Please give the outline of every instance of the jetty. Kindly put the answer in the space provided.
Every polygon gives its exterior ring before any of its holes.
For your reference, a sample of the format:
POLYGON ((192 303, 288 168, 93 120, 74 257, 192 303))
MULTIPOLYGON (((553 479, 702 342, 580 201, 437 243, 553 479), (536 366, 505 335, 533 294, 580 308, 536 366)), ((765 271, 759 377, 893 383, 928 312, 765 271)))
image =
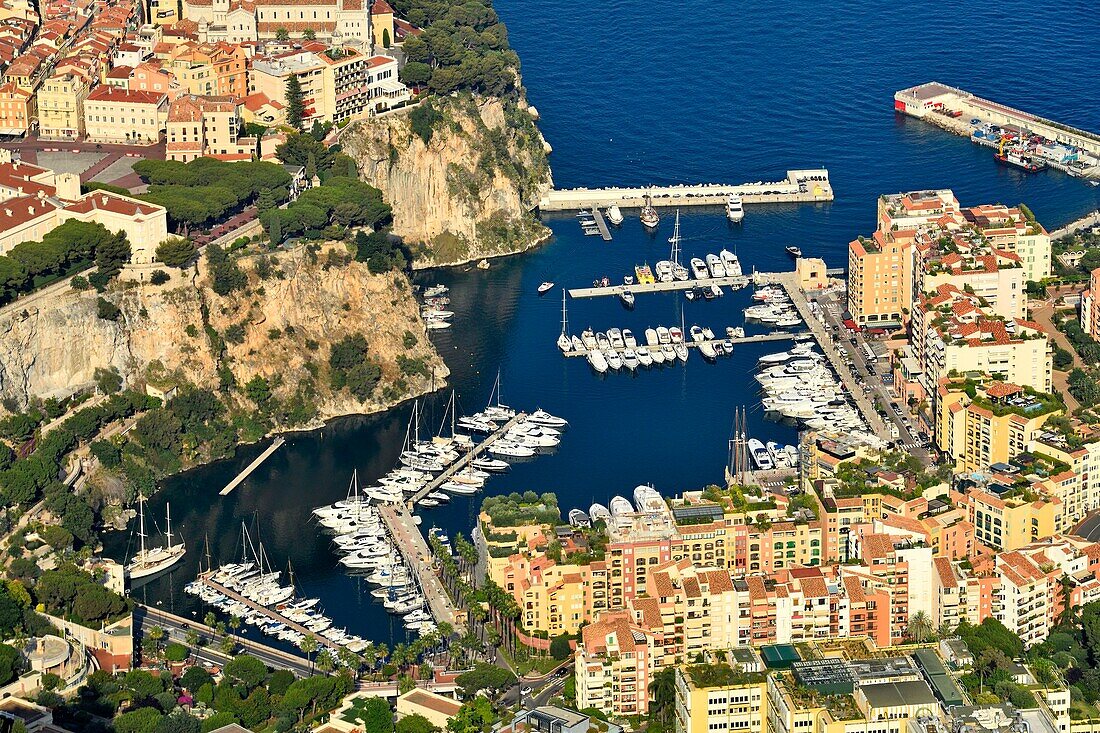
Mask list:
MULTIPOLYGON (((682 344, 688 348, 696 348, 705 343, 710 345, 721 344, 728 340, 734 344, 760 343, 795 339, 799 336, 804 335, 802 331, 776 331, 762 334, 748 335, 743 337, 725 338, 719 338, 698 342, 685 338, 682 344)), ((587 357, 591 351, 605 351, 602 349, 590 349, 572 350, 563 354, 567 357, 587 357)), ((629 347, 609 347, 622 355, 629 347)))
POLYGON ((296 631, 306 636, 313 636, 318 643, 333 650, 339 650, 343 647, 319 633, 312 631, 306 627, 284 616, 276 610, 249 599, 213 580, 212 571, 207 571, 199 574, 198 581, 225 596, 246 606, 253 611, 296 631))
POLYGON ((407 499, 406 503, 411 511, 416 502, 424 498, 429 494, 438 490, 440 486, 488 450, 491 445, 517 424, 524 422, 527 417, 526 413, 520 412, 503 424, 455 461, 418 491, 407 499))
POLYGON ((400 504, 393 505, 383 504, 378 507, 379 513, 396 547, 402 556, 408 569, 416 575, 418 583, 430 609, 436 623, 446 622, 452 626, 460 635, 464 633, 464 614, 460 615, 447 594, 433 568, 434 561, 432 552, 408 508, 400 504))
POLYGON ((221 496, 228 495, 281 446, 285 443, 285 438, 279 435, 266 450, 265 450, 243 470, 228 484, 219 492, 221 496))
POLYGON ((705 279, 647 283, 636 283, 572 289, 568 290, 568 295, 572 298, 587 298, 611 296, 617 296, 625 291, 636 294, 681 291, 690 290, 695 287, 706 287, 712 285, 729 286, 735 289, 743 288, 752 282, 752 277, 741 275, 705 279))
POLYGON ((548 212, 611 206, 642 207, 648 197, 653 207, 724 206, 731 195, 741 196, 743 205, 820 202, 832 201, 834 197, 827 169, 788 170, 786 179, 780 181, 737 184, 709 184, 662 186, 558 189, 547 192, 539 202, 539 211, 548 212))
POLYGON ((595 221, 601 237, 605 241, 612 241, 612 237, 604 216, 604 215, 598 206, 593 206, 591 212, 595 221))

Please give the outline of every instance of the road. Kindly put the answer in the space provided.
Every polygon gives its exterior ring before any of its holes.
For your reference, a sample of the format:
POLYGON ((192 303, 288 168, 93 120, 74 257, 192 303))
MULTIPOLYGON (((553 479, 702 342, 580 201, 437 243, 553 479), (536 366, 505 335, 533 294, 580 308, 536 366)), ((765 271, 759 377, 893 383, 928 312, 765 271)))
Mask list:
POLYGON ((833 342, 844 350, 846 357, 853 365, 858 381, 856 385, 850 385, 852 389, 863 388, 865 395, 885 406, 897 405, 898 411, 891 409, 887 412, 886 420, 898 430, 898 437, 895 441, 897 447, 916 456, 926 465, 932 462, 926 442, 920 437, 906 414, 907 406, 899 403, 892 392, 889 370, 879 376, 876 364, 870 364, 863 347, 866 343, 861 332, 850 336, 841 316, 845 307, 837 292, 811 294, 811 299, 819 303, 825 323, 833 333, 838 335, 833 342), (868 374, 868 368, 875 369, 876 375, 868 374))
POLYGON ((1096 541, 1100 540, 1100 512, 1094 512, 1081 521, 1074 530, 1073 534, 1083 537, 1091 541, 1096 541))
MULTIPOLYGON (((561 693, 568 674, 559 676, 556 671, 534 681, 519 679, 518 683, 501 694, 501 701, 509 705, 513 705, 519 702, 527 709, 532 709, 547 704, 551 698, 561 693)), ((570 657, 558 670, 571 671, 573 662, 570 657)))
MULTIPOLYGON (((135 648, 139 648, 146 632, 157 625, 166 631, 166 638, 186 644, 187 630, 194 630, 209 640, 213 637, 214 631, 197 620, 187 623, 179 617, 142 604, 137 604, 134 613, 134 626, 135 648)), ((258 658, 270 667, 277 669, 286 669, 301 677, 311 676, 311 666, 307 659, 253 641, 244 637, 238 637, 240 646, 248 653, 258 658)), ((200 647, 192 650, 192 655, 199 661, 221 666, 233 657, 222 653, 217 648, 200 647)), ((243 626, 239 631, 244 631, 248 628, 243 626)))

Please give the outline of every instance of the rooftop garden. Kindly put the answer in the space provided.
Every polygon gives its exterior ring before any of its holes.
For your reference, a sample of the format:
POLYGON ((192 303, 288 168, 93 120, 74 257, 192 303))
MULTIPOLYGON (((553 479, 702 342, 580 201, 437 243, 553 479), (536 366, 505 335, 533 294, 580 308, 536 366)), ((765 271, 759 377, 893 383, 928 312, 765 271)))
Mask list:
POLYGON ((536 524, 558 524, 562 520, 556 495, 550 492, 539 494, 533 491, 526 491, 521 494, 517 492, 501 496, 486 497, 482 504, 482 512, 487 514, 494 528, 513 527, 536 524))
POLYGON ((726 687, 739 685, 758 684, 764 682, 767 677, 766 673, 758 672, 746 672, 727 663, 722 662, 707 664, 698 664, 685 667, 685 672, 696 688, 726 687))
POLYGON ((863 717, 857 706, 854 696, 850 694, 824 694, 815 689, 798 684, 792 675, 784 672, 781 676, 785 683, 785 687, 793 702, 800 708, 824 708, 835 721, 861 720, 863 717))

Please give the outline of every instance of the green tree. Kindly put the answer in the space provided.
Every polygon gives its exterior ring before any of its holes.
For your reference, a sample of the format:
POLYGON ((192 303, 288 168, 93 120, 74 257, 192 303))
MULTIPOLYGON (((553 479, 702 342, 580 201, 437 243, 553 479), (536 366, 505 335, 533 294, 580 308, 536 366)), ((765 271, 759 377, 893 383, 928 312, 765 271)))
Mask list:
POLYGON ((156 259, 170 267, 182 268, 192 261, 197 252, 195 245, 189 238, 181 237, 169 237, 156 248, 156 259))
POLYGON ((923 644, 929 642, 934 636, 935 632, 934 625, 928 614, 923 611, 918 611, 910 616, 906 631, 906 635, 914 642, 918 644, 923 644))
POLYGON ((16 677, 19 667, 21 656, 20 652, 15 648, 6 644, 0 644, 0 685, 6 685, 16 677))
POLYGON ((157 269, 152 272, 150 276, 150 283, 153 285, 160 285, 168 282, 171 278, 169 274, 163 270, 157 269))
POLYGON ((94 374, 94 380, 99 391, 104 394, 115 394, 121 390, 123 383, 123 379, 115 366, 107 368, 96 367, 94 374))
POLYGON ((311 28, 306 28, 303 32, 303 38, 306 40, 316 40, 316 32, 311 28))
POLYGON ((108 277, 112 277, 119 272, 124 265, 129 261, 131 254, 131 248, 125 233, 119 232, 118 234, 99 243, 95 251, 95 263, 100 272, 108 277))
POLYGON ((675 670, 671 668, 666 668, 654 674, 653 679, 649 686, 650 702, 650 715, 655 719, 659 720, 666 730, 675 704, 676 693, 675 686, 675 670))
POLYGON ((155 733, 201 733, 201 724, 199 720, 181 709, 176 709, 170 714, 163 717, 158 723, 155 729, 155 733))
POLYGON ((268 670, 262 661, 253 656, 245 654, 236 657, 228 662, 224 669, 225 676, 234 683, 239 684, 250 690, 261 684, 267 678, 268 670))
POLYGON ((396 724, 396 733, 436 733, 440 729, 435 726, 425 717, 419 714, 413 714, 402 717, 396 724))
POLYGON ((382 42, 383 46, 387 49, 391 47, 391 41, 390 32, 388 28, 384 28, 382 42))
POLYGON ((304 94, 299 81, 297 75, 291 74, 287 80, 285 97, 286 105, 286 119, 288 124, 296 130, 301 130, 304 119, 305 111, 304 94))
POLYGON ((190 655, 190 649, 182 643, 176 642, 172 642, 165 647, 164 656, 165 660, 171 662, 184 662, 190 655))
POLYGON ((363 722, 364 732, 369 733, 388 733, 394 729, 393 716, 388 702, 381 698, 373 697, 366 700, 360 710, 360 718, 363 722))
POLYGON ((427 64, 421 62, 409 61, 401 70, 399 74, 400 81, 409 86, 421 86, 427 84, 431 77, 432 73, 432 68, 427 64))
POLYGON ((111 321, 117 321, 121 315, 121 310, 115 304, 100 296, 97 300, 97 314, 100 319, 111 321))
POLYGON ((112 723, 116 733, 156 733, 162 714, 153 707, 144 707, 122 713, 114 717, 112 723))
POLYGON ((289 39, 289 31, 284 27, 279 27, 276 31, 276 40, 282 42, 287 42, 289 39))
POLYGON ((551 639, 550 653, 553 658, 560 661, 566 659, 571 653, 570 639, 568 634, 562 634, 551 639))

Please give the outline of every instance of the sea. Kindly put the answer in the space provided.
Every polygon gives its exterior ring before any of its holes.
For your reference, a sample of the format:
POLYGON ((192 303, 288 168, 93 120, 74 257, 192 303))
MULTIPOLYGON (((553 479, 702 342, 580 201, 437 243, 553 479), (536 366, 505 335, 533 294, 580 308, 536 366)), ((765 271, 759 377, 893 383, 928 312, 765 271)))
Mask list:
MULTIPOLYGON (((608 0, 590 2, 498 0, 497 9, 522 60, 523 81, 549 144, 555 185, 565 187, 781 180, 788 169, 827 166, 837 199, 829 204, 750 206, 742 224, 729 225, 720 209, 686 209, 680 212, 684 257, 732 249, 747 269, 789 270, 788 244, 843 268, 850 239, 874 231, 876 196, 904 190, 951 187, 963 205, 1025 202, 1051 230, 1100 207, 1100 190, 1056 172, 1027 175, 997 165, 988 149, 892 111, 894 91, 933 79, 1071 125, 1100 132, 1100 52, 1087 30, 1094 22, 1091 3, 1069 2, 1036 17, 1033 3, 1006 0, 996 7, 973 2, 911 3, 853 0, 746 3, 687 1, 677 6, 608 0)), ((746 345, 712 365, 695 355, 684 365, 597 377, 582 359, 563 359, 554 344, 562 322, 561 287, 585 287, 604 275, 618 283, 636 264, 667 258, 675 212, 664 209, 658 231, 647 233, 630 210, 611 242, 584 236, 572 213, 546 217, 553 240, 531 253, 495 260, 487 271, 466 267, 419 273, 417 283, 449 285, 455 327, 431 336, 451 371, 447 387, 425 401, 421 429, 437 432, 452 388, 462 412, 483 408, 499 375, 502 402, 523 410, 543 408, 570 421, 559 449, 489 481, 483 494, 422 513, 424 531, 433 526, 468 536, 483 496, 530 490, 557 494, 563 514, 649 484, 669 495, 722 481, 735 409, 745 407, 751 436, 790 444, 797 436, 792 426, 765 420, 752 374, 758 357, 783 345, 746 345), (535 289, 545 280, 558 286, 540 298, 535 289)), ((230 496, 217 493, 266 446, 243 446, 234 458, 171 477, 147 504, 147 520, 162 520, 169 501, 175 530, 185 536, 189 554, 173 572, 132 591, 143 602, 201 620, 206 609, 182 590, 209 554, 215 564, 240 559, 242 527, 262 542, 274 568, 290 569, 302 595, 317 596, 340 628, 389 645, 409 639, 404 630, 369 594, 370 586, 342 571, 328 538, 310 518, 311 508, 345 497, 354 469, 366 485, 394 466, 413 410, 410 402, 382 414, 340 419, 315 432, 295 434, 230 496)), ((687 302, 679 294, 640 295, 632 312, 610 297, 569 302, 569 330, 629 327, 638 335, 657 325, 741 326, 750 292, 743 290, 709 302, 687 302)), ((121 559, 134 552, 133 529, 108 536, 106 552, 121 559)))

